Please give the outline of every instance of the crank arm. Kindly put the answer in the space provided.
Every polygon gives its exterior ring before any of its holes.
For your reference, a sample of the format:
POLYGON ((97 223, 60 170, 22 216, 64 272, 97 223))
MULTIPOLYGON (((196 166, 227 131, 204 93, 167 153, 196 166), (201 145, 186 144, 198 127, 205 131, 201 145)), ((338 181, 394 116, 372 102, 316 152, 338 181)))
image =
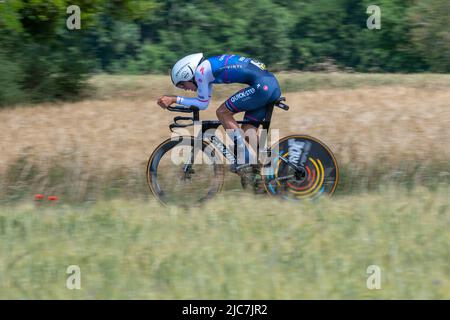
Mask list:
POLYGON ((276 182, 279 181, 288 180, 292 178, 296 179, 295 178, 295 175, 286 175, 288 176, 278 177, 270 180, 270 183, 274 181, 276 182))
POLYGON ((282 156, 280 156, 280 159, 295 170, 300 172, 301 170, 298 166, 290 162, 282 156))

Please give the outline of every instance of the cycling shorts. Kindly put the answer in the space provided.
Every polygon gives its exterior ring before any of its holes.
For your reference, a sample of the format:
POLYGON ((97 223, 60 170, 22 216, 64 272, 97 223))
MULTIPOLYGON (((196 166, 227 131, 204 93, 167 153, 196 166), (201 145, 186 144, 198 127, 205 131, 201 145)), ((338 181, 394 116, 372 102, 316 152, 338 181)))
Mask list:
POLYGON ((277 100, 281 95, 281 90, 277 79, 271 74, 266 76, 258 78, 252 85, 239 91, 226 100, 225 105, 230 111, 234 113, 245 112, 244 116, 244 120, 258 121, 262 121, 266 114, 266 107, 277 100))

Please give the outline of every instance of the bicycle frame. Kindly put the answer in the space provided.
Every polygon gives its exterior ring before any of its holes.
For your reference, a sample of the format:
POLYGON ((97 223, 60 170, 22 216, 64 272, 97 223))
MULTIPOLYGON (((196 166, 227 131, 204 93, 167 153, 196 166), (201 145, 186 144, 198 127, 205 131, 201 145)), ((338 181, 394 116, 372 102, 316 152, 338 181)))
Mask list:
MULTIPOLYGON (((202 139, 209 140, 222 154, 230 163, 235 164, 237 161, 237 157, 234 152, 230 152, 228 148, 222 140, 215 135, 209 135, 205 133, 212 129, 216 129, 221 126, 221 122, 213 120, 209 120, 201 122, 201 130, 196 138, 202 139)), ((268 107, 264 120, 260 121, 253 121, 247 120, 237 121, 238 125, 250 124, 258 128, 261 126, 266 132, 270 129, 271 119, 274 105, 268 107)), ((267 141, 267 135, 264 135, 263 141, 258 141, 258 145, 262 144, 264 147, 267 141)))
MULTIPOLYGON (((194 125, 200 122, 201 124, 201 129, 196 138, 200 140, 206 140, 212 143, 230 163, 234 164, 237 162, 237 158, 234 152, 230 152, 227 146, 215 135, 206 135, 207 132, 212 129, 216 129, 222 125, 220 121, 216 120, 210 120, 200 121, 199 110, 193 107, 189 108, 181 107, 175 106, 177 107, 169 107, 168 110, 178 112, 192 112, 194 117, 181 117, 179 116, 174 118, 174 122, 168 127, 171 129, 185 127, 194 125), (176 122, 181 120, 190 120, 193 122, 189 124, 180 124, 176 122)), ((238 125, 246 124, 250 124, 258 128, 262 125, 262 129, 266 132, 269 130, 274 107, 276 105, 287 111, 289 107, 281 102, 285 98, 281 98, 267 107, 266 115, 262 121, 255 121, 247 120, 237 121, 238 125)), ((267 142, 267 135, 265 135, 263 141, 263 146, 265 146, 267 142)), ((260 140, 257 144, 261 145, 260 140)))
MULTIPOLYGON (((255 150, 251 150, 257 153, 257 165, 252 167, 252 175, 242 175, 237 171, 232 171, 241 175, 241 183, 244 188, 249 186, 254 188, 256 192, 260 192, 263 184, 265 192, 270 195, 297 200, 305 198, 315 197, 323 193, 332 194, 337 186, 339 175, 339 169, 335 158, 330 149, 320 141, 310 136, 294 134, 278 139, 272 131, 270 141, 268 131, 270 129, 273 110, 275 106, 285 110, 290 108, 282 102, 285 98, 281 98, 266 107, 266 113, 262 121, 241 120, 236 122, 240 125, 250 124, 261 130, 256 139, 257 145, 255 150), (273 138, 278 140, 274 144, 267 146, 273 138)), ((195 164, 209 164, 212 159, 214 179, 212 179, 206 196, 197 201, 202 201, 219 192, 224 180, 225 169, 223 160, 216 157, 222 155, 228 163, 236 164, 240 159, 241 154, 235 154, 236 150, 230 153, 230 149, 237 149, 234 141, 230 145, 227 136, 221 137, 222 132, 216 131, 222 124, 217 120, 200 120, 200 110, 195 107, 171 106, 166 109, 174 112, 191 113, 190 117, 176 116, 168 128, 181 128, 195 125, 194 132, 180 133, 166 140, 155 149, 149 159, 147 166, 147 181, 152 192, 164 203, 165 189, 175 191, 167 187, 161 188, 157 173, 162 157, 178 145, 184 149, 175 150, 175 156, 182 155, 187 155, 190 159, 181 158, 181 162, 175 162, 175 166, 182 165, 181 180, 189 181, 199 170, 206 168, 195 164)), ((251 136, 249 144, 253 144, 251 136)), ((171 160, 166 157, 166 161, 171 160)))

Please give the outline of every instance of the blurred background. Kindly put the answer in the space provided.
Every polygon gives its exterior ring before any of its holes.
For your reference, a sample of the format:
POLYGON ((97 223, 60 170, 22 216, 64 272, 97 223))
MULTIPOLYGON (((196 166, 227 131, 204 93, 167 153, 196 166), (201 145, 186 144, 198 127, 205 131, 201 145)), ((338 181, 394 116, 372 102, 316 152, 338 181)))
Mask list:
POLYGON ((381 30, 369 30, 365 24, 369 16, 366 11, 372 0, 307 1, 258 0, 226 1, 146 1, 66 1, 62 0, 36 1, 6 0, 0 4, 0 105, 61 99, 77 98, 86 86, 86 76, 95 73, 122 74, 166 74, 177 59, 193 52, 204 52, 206 56, 230 52, 259 58, 274 71, 289 70, 318 70, 331 69, 362 72, 450 72, 449 5, 446 0, 381 0, 376 3, 381 9, 381 30), (81 30, 66 29, 66 21, 70 15, 66 13, 66 8, 74 3, 81 8, 81 30))
MULTIPOLYGON (((284 129, 281 134, 308 133, 321 139, 335 151, 344 172, 339 193, 377 188, 383 179, 411 184, 415 178, 434 186, 436 179, 447 179, 448 160, 449 131, 448 98, 450 62, 449 2, 444 0, 385 0, 377 2, 380 12, 380 29, 368 29, 371 0, 314 1, 248 0, 238 1, 100 1, 77 1, 81 13, 79 29, 69 28, 74 12, 68 7, 76 3, 60 0, 0 1, 0 119, 2 127, 0 174, 3 178, 0 188, 3 200, 27 197, 35 191, 60 193, 67 200, 86 200, 105 193, 147 196, 144 167, 152 150, 169 135, 168 125, 173 115, 160 111, 154 102, 162 94, 186 94, 170 85, 169 70, 178 59, 193 52, 202 52, 207 56, 231 53, 254 57, 264 62, 276 74, 291 107, 291 112, 275 114, 272 128, 284 129), (360 179, 360 171, 371 172, 360 179)), ((242 85, 216 86, 212 104, 202 118, 215 118, 216 107, 242 85)))
MULTIPOLYGON (((449 298, 448 247, 450 164, 450 4, 449 0, 308 0, 298 1, 276 0, 205 1, 113 0, 72 1, 5 0, 0 3, 0 298, 217 298, 277 299, 284 298, 449 298), (146 184, 146 163, 154 148, 171 135, 168 126, 174 115, 157 107, 156 99, 163 94, 187 94, 173 87, 168 71, 179 58, 200 51, 206 56, 233 53, 261 60, 277 75, 290 111, 275 110, 271 126, 283 136, 294 133, 310 134, 326 143, 334 152, 341 168, 341 179, 334 198, 315 203, 288 204, 243 193, 236 175, 227 174, 223 195, 204 207, 184 211, 177 207, 162 208, 153 198, 146 184), (79 264, 85 275, 84 292, 64 288, 67 264, 79 264), (370 264, 379 264, 384 272, 381 292, 367 291, 365 269, 370 264), (82 12, 80 29, 67 29, 68 6, 77 4, 82 12), (377 5, 381 11, 381 29, 368 29, 368 5, 377 5), (48 207, 47 196, 58 196, 58 205, 48 207), (42 204, 33 201, 34 194, 44 194, 42 204)), ((211 106, 201 114, 202 119, 214 119, 216 108, 243 85, 215 86, 211 106)))

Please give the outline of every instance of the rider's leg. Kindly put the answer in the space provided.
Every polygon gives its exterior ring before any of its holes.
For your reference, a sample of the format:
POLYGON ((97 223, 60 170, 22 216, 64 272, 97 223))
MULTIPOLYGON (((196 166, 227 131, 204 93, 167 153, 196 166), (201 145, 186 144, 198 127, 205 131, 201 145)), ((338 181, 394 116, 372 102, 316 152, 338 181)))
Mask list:
POLYGON ((246 143, 251 155, 253 153, 254 156, 251 158, 250 163, 252 164, 256 164, 256 160, 257 158, 255 155, 257 155, 258 149, 258 128, 255 126, 251 124, 242 124, 241 128, 244 134, 244 135, 246 143))
POLYGON ((234 118, 234 113, 227 108, 224 103, 217 109, 216 114, 218 118, 221 122, 226 132, 230 137, 234 143, 236 147, 236 151, 238 156, 238 162, 236 166, 232 166, 232 172, 236 169, 238 170, 240 166, 248 163, 250 158, 250 154, 248 149, 245 143, 244 135, 241 131, 238 124, 234 118))
POLYGON ((246 136, 246 141, 249 142, 249 136, 252 135, 256 135, 258 128, 251 124, 243 124, 241 127, 246 136))
POLYGON ((216 111, 216 114, 222 125, 226 130, 232 130, 239 129, 239 125, 238 124, 234 118, 234 113, 229 110, 226 106, 224 102, 216 111))
MULTIPOLYGON (((234 118, 234 113, 230 111, 226 108, 225 104, 224 103, 216 110, 216 114, 218 118, 221 122, 223 127, 227 130, 228 129, 230 130, 239 129, 239 125, 235 119, 234 118)), ((248 130, 253 130, 256 135, 257 129, 254 125, 250 124, 244 124, 240 127, 246 135, 250 134, 254 133, 248 130)), ((247 142, 248 141, 248 137, 246 137, 247 142)))
MULTIPOLYGON (((230 129, 238 149, 245 150, 245 164, 256 162, 256 157, 250 158, 250 153, 245 145, 245 141, 237 123, 233 116, 236 113, 245 111, 244 120, 248 120, 258 122, 264 118, 267 104, 271 102, 272 97, 274 90, 277 86, 273 85, 273 81, 274 77, 266 77, 261 78, 261 82, 255 82, 252 86, 242 89, 225 101, 218 109, 216 113, 218 118, 222 123, 228 134, 230 134, 230 129)), ((250 128, 247 124, 244 128, 248 130, 250 128)), ((239 152, 238 154, 238 162, 239 160, 239 152)))
MULTIPOLYGON (((216 114, 218 118, 221 122, 225 130, 232 130, 239 129, 239 125, 234 118, 234 113, 228 110, 224 103, 217 109, 216 114)), ((257 135, 257 127, 251 124, 243 124, 241 127, 245 137, 245 141, 248 143, 252 142, 257 135)))

